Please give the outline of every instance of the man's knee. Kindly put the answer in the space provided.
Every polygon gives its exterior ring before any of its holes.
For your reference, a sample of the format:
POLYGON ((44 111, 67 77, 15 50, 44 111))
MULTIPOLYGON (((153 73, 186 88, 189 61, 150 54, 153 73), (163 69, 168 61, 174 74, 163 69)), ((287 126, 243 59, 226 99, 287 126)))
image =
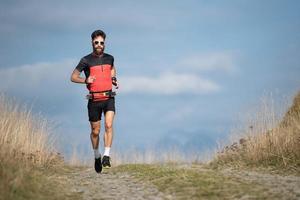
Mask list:
POLYGON ((110 122, 106 122, 105 125, 105 129, 107 130, 111 130, 112 128, 112 123, 110 122))
POLYGON ((91 134, 94 136, 98 136, 100 132, 100 128, 98 127, 93 127, 91 131, 91 134))

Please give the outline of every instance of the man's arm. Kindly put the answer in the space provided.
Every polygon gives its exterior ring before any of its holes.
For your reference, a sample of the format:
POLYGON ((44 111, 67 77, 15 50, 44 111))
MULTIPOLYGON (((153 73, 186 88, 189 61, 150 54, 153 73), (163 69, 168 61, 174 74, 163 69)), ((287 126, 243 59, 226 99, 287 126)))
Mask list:
POLYGON ((112 84, 116 86, 117 89, 119 86, 119 85, 116 78, 116 70, 114 65, 111 70, 112 84))
POLYGON ((111 70, 111 77, 116 77, 116 70, 114 65, 111 70))
POLYGON ((81 72, 79 70, 75 69, 74 70, 71 75, 71 81, 75 83, 79 83, 86 84, 86 79, 81 77, 80 76, 81 72))

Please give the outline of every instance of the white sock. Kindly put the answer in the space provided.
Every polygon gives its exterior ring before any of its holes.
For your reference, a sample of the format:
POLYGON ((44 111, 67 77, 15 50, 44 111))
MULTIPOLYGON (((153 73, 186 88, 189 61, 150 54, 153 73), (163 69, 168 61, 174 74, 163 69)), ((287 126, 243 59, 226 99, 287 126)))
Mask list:
POLYGON ((94 149, 94 154, 96 159, 100 158, 100 154, 98 149, 94 149))
POLYGON ((104 156, 109 156, 110 151, 110 147, 105 147, 104 156))

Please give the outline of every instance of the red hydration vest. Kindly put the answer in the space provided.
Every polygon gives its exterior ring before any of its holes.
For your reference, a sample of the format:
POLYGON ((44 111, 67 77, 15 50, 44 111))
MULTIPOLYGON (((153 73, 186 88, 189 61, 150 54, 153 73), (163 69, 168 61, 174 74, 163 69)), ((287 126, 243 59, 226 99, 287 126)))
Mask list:
POLYGON ((104 65, 91 66, 90 69, 90 76, 94 76, 95 78, 94 82, 90 84, 87 85, 87 87, 90 92, 90 93, 95 94, 95 98, 94 99, 95 101, 100 100, 104 100, 109 99, 109 97, 101 95, 97 95, 97 93, 101 93, 112 90, 112 86, 111 71, 112 66, 108 64, 102 64, 104 65))
POLYGON ((100 92, 112 90, 112 86, 111 71, 111 65, 107 64, 103 64, 105 65, 99 65, 90 67, 90 76, 94 76, 95 78, 94 82, 90 84, 87 85, 87 89, 88 88, 90 92, 100 92))
POLYGON ((94 97, 98 96, 96 97, 98 98, 93 98, 94 101, 101 100, 105 100, 109 98, 109 96, 102 96, 101 98, 101 93, 112 90, 112 86, 111 71, 114 65, 114 60, 113 56, 110 55, 105 53, 101 56, 96 56, 92 53, 90 53, 90 54, 82 58, 76 68, 79 72, 84 71, 85 75, 86 78, 90 76, 94 76, 95 78, 94 82, 90 84, 87 84, 87 87, 91 94, 95 94, 94 97))

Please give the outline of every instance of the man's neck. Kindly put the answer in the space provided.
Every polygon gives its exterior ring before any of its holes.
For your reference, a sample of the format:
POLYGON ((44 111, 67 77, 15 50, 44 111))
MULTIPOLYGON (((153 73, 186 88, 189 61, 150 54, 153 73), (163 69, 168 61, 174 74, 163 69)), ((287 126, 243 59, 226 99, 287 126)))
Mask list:
POLYGON ((98 53, 94 52, 92 54, 97 57, 102 57, 104 53, 103 51, 101 54, 96 54, 98 53))

